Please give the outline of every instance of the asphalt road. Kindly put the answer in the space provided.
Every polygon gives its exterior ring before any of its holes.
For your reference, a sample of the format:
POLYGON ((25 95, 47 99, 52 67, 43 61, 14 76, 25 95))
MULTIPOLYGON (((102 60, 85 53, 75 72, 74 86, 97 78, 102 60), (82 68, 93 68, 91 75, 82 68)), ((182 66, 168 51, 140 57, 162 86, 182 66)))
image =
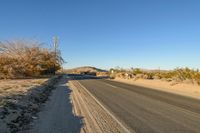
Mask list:
POLYGON ((163 92, 137 86, 101 79, 82 79, 78 81, 102 103, 116 118, 132 132, 141 133, 200 133, 200 101, 193 99, 181 96, 163 92))

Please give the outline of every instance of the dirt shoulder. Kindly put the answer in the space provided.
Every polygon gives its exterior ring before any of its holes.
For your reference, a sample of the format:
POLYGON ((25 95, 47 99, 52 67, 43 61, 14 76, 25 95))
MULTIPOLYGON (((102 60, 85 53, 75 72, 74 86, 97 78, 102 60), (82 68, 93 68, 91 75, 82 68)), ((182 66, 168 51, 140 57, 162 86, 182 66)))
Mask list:
POLYGON ((83 87, 79 82, 75 81, 70 81, 69 84, 73 92, 72 94, 73 112, 78 116, 82 116, 83 118, 83 125, 84 125, 81 130, 81 133, 94 133, 92 132, 99 133, 123 133, 127 131, 106 111, 105 110, 100 104, 95 101, 94 97, 91 96, 83 87))
POLYGON ((72 108, 71 98, 72 92, 69 88, 67 84, 68 80, 65 75, 63 78, 59 80, 58 84, 55 87, 57 88, 52 91, 52 95, 49 98, 49 99, 44 105, 41 110, 38 114, 38 119, 34 120, 30 129, 30 130, 23 132, 26 133, 74 133, 79 133, 81 129, 82 125, 82 116, 77 116, 73 113, 72 108))
POLYGON ((183 83, 173 84, 170 82, 163 81, 159 80, 154 80, 138 79, 139 80, 125 79, 117 78, 112 80, 117 81, 119 82, 131 84, 139 86, 141 86, 162 91, 168 92, 181 95, 190 97, 198 99, 200 99, 200 86, 191 84, 183 83))
POLYGON ((13 133, 26 129, 28 125, 32 120, 36 118, 36 115, 39 111, 42 104, 43 103, 47 100, 50 93, 54 88, 54 84, 59 80, 60 76, 55 76, 55 77, 48 79, 34 79, 12 80, 1 80, 0 83, 0 129, 2 133, 13 133))

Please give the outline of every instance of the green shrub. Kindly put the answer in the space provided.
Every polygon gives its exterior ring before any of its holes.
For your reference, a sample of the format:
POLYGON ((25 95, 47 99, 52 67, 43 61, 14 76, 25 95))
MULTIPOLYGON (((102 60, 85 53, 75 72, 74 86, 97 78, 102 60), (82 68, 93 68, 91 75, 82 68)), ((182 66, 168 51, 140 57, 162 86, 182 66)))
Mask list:
POLYGON ((134 68, 136 69, 131 69, 132 73, 132 74, 137 75, 138 74, 142 74, 143 73, 142 70, 138 69, 140 68, 134 68))

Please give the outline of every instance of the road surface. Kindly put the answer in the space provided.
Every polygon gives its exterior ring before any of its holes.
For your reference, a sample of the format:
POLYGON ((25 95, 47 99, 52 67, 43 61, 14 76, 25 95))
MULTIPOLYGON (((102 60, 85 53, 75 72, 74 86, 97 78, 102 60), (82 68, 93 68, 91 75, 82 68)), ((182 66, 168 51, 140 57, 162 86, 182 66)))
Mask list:
POLYGON ((200 101, 193 99, 177 95, 159 91, 137 86, 101 79, 81 79, 77 81, 80 83, 115 116, 125 127, 129 129, 130 132, 143 133, 200 133, 200 101))

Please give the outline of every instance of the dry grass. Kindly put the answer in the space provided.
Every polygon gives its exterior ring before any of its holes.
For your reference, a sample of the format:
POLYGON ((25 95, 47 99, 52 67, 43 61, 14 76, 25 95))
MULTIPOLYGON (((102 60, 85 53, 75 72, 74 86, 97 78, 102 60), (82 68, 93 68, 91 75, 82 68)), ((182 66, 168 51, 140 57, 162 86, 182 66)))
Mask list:
POLYGON ((111 69, 110 72, 110 77, 115 78, 133 79, 137 80, 138 79, 148 79, 150 80, 155 79, 159 79, 163 81, 172 82, 171 85, 183 82, 186 83, 196 84, 200 85, 200 73, 198 69, 197 70, 186 68, 179 68, 169 71, 165 71, 159 70, 149 71, 136 68, 137 69, 124 70, 126 69, 111 69))
POLYGON ((48 80, 46 79, 25 79, 23 80, 0 80, 0 98, 8 97, 12 95, 15 95, 24 94, 29 91, 32 87, 40 85, 46 81, 48 80))
POLYGON ((63 75, 59 75, 51 78, 31 79, 18 79, 0 80, 0 126, 1 132, 17 132, 23 129, 26 129, 28 125, 34 118, 38 112, 43 102, 44 103, 48 98, 48 97, 53 89, 55 89, 54 85, 55 86, 62 76, 63 75))
POLYGON ((63 61, 59 51, 55 51, 45 48, 41 47, 41 43, 34 41, 29 41, 15 40, 17 41, 12 41, 0 42, 0 78, 17 78, 32 77, 36 77, 47 74, 51 74, 55 73, 55 71, 59 70, 63 61))

